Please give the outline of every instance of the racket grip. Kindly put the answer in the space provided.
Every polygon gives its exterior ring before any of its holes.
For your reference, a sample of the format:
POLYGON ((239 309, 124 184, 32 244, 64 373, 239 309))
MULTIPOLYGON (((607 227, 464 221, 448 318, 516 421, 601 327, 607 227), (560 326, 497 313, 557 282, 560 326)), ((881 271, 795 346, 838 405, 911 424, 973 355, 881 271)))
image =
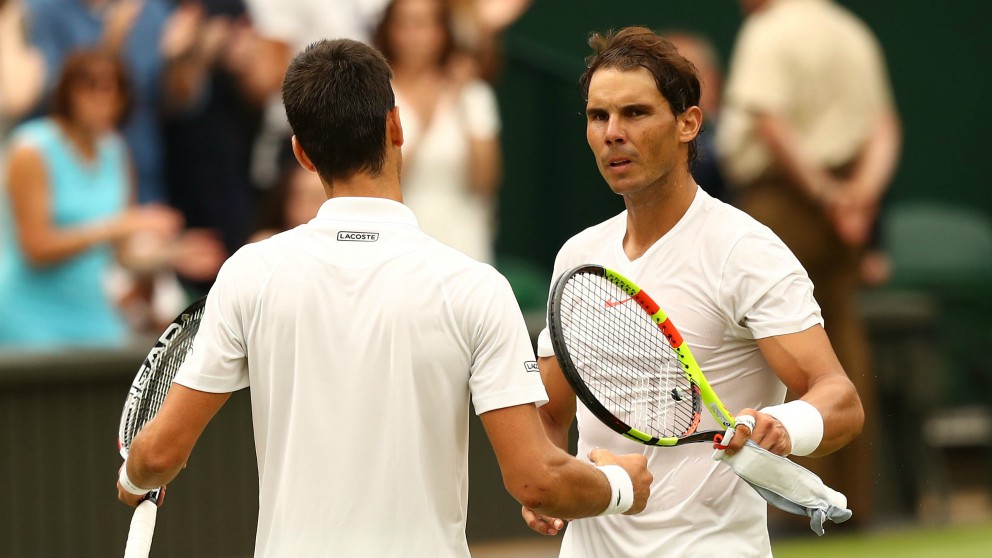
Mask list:
POLYGON ((154 499, 146 499, 138 505, 131 520, 129 533, 124 554, 124 558, 147 558, 149 554, 155 526, 158 508, 154 499))

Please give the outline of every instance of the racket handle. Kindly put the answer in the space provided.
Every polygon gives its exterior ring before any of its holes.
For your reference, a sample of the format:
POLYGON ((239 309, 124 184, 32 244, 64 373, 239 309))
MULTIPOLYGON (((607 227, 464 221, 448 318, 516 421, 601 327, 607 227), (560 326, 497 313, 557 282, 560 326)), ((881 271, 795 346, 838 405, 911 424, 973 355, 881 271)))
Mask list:
POLYGON ((131 520, 129 533, 124 554, 124 558, 147 558, 149 554, 155 526, 158 508, 154 499, 145 499, 138 505, 131 520))

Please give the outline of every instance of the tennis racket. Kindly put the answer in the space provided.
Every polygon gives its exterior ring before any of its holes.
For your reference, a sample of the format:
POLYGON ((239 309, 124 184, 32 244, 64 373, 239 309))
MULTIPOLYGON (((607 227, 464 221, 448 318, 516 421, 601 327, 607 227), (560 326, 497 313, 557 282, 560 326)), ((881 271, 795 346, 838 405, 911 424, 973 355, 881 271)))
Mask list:
POLYGON ((713 391, 680 333, 658 304, 634 283, 616 272, 597 265, 581 265, 563 274, 555 284, 548 312, 548 323, 555 354, 566 379, 579 399, 599 420, 620 434, 634 441, 653 446, 675 446, 696 442, 712 442, 736 421, 713 391), (720 430, 698 431, 704 405, 724 428, 720 430))
MULTIPOLYGON (((118 445, 122 457, 126 458, 137 434, 160 410, 177 372, 191 350, 193 339, 199 327, 204 308, 205 298, 200 298, 183 311, 164 331, 141 365, 128 393, 121 418, 118 436, 118 445)), ((132 518, 124 556, 128 558, 147 558, 150 548, 155 526, 160 488, 148 493, 137 507, 132 518)))

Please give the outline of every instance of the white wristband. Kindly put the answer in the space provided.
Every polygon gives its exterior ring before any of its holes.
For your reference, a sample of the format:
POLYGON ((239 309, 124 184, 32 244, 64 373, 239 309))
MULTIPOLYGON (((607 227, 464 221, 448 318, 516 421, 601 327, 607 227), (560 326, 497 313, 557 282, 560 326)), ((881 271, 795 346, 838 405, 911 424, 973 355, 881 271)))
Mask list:
POLYGON ((119 474, 119 481, 123 489, 130 494, 138 496, 143 496, 155 489, 148 489, 140 488, 131 481, 127 475, 126 468, 126 461, 121 468, 119 474))
POLYGON ((609 483, 611 492, 611 498, 609 503, 605 510, 598 515, 622 514, 630 509, 634 502, 634 493, 632 481, 628 473, 620 465, 605 465, 603 466, 596 466, 606 477, 609 483))
POLYGON ((817 409, 806 401, 796 400, 784 404, 764 408, 759 411, 778 419, 789 435, 792 445, 791 455, 803 456, 808 455, 817 449, 822 440, 824 429, 823 418, 817 409))

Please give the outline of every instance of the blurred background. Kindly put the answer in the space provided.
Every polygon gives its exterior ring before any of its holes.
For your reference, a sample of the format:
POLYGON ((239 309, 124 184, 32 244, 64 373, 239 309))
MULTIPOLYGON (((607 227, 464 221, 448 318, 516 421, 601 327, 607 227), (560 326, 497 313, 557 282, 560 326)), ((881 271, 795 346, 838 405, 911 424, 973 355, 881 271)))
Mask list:
MULTIPOLYGON (((743 16, 738 0, 696 2, 559 0, 458 0, 445 5, 427 0, 339 0, 307 13, 307 1, 0 0, 0 344, 0 558, 120 555, 131 511, 116 502, 113 483, 120 459, 114 446, 120 408, 131 379, 157 332, 192 298, 206 292, 221 262, 238 247, 308 221, 322 200, 320 184, 294 167, 276 93, 286 64, 297 49, 320 36, 353 36, 390 51, 406 132, 404 194, 427 231, 497 268, 509 278, 534 335, 540 330, 555 253, 571 235, 623 210, 623 202, 604 185, 585 142, 584 102, 577 87, 590 32, 632 25, 647 26, 703 47, 696 66, 707 66, 714 124, 743 16), (290 27, 272 11, 311 14, 290 27), (425 9, 444 18, 417 19, 425 9)), ((887 78, 902 131, 899 163, 881 205, 856 304, 871 350, 870 401, 876 434, 866 439, 870 458, 836 460, 832 474, 865 479, 859 522, 828 527, 828 537, 816 540, 801 518, 771 515, 775 555, 928 556, 946 552, 962 556, 992 556, 992 270, 992 186, 981 168, 990 121, 985 94, 990 82, 981 62, 990 51, 986 0, 959 0, 939 10, 924 2, 838 0, 872 30, 885 56, 887 78)), ((253 541, 258 492, 247 392, 236 394, 208 429, 160 516, 153 556, 249 556, 253 541)), ((476 556, 554 556, 557 542, 530 533, 504 489, 481 425, 473 418, 468 535, 476 556)), ((718 152, 695 178, 732 203, 741 189, 721 173, 718 152)))

